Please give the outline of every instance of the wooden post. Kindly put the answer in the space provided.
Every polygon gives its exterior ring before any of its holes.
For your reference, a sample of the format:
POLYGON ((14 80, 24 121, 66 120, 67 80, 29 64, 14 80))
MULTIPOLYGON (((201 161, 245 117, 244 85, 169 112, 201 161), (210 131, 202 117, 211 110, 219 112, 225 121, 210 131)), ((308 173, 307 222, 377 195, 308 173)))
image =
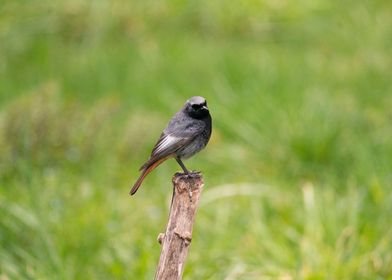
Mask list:
POLYGON ((192 230, 196 212, 201 192, 204 185, 203 179, 201 173, 192 173, 188 175, 180 173, 176 173, 173 177, 173 194, 168 223, 165 234, 160 233, 158 237, 158 241, 162 246, 160 258, 157 271, 155 277, 156 280, 168 279, 173 280, 181 279, 183 273, 185 262, 190 244, 192 239, 192 230))

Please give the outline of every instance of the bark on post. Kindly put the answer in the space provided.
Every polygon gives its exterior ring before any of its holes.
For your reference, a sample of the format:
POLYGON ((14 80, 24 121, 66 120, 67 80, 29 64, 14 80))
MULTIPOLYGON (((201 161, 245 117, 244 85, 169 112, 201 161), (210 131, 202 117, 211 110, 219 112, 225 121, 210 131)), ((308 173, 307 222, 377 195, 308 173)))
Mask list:
POLYGON ((204 184, 201 173, 194 173, 187 175, 180 173, 176 173, 173 177, 173 194, 168 223, 165 234, 159 233, 158 240, 162 247, 158 268, 155 277, 156 280, 170 279, 171 280, 181 279, 183 272, 188 251, 192 238, 192 230, 196 212, 202 188, 204 184))

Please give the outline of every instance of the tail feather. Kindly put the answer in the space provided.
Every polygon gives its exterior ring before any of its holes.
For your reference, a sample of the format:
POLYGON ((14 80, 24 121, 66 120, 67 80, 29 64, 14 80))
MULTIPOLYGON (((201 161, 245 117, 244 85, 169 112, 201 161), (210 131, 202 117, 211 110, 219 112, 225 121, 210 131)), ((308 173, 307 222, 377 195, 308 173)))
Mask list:
POLYGON ((138 189, 141 185, 145 177, 154 169, 160 164, 171 156, 171 155, 168 156, 158 160, 154 161, 149 160, 146 164, 143 165, 141 169, 142 171, 142 173, 133 186, 130 192, 130 195, 134 195, 137 191, 138 189))
POLYGON ((133 186, 130 192, 130 195, 134 195, 137 191, 144 179, 147 175, 149 172, 148 173, 147 169, 144 169, 142 173, 133 186))

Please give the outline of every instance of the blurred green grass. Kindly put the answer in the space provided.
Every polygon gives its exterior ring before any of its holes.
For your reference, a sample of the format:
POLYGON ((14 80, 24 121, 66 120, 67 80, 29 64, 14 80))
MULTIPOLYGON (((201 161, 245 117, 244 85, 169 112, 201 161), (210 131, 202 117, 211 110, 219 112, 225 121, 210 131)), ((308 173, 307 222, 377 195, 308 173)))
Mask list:
POLYGON ((0 13, 0 279, 151 279, 154 274, 160 250, 155 238, 165 227, 171 193, 170 177, 178 168, 175 162, 168 162, 151 174, 136 197, 130 198, 127 193, 167 120, 191 95, 202 95, 207 98, 214 120, 214 134, 206 150, 187 162, 189 168, 203 170, 206 184, 197 218, 193 240, 184 275, 184 279, 392 279, 392 228, 389 221, 392 214, 391 173, 392 161, 391 66, 392 4, 387 1, 296 1, 200 2, 160 1, 72 1, 1 1, 0 13))

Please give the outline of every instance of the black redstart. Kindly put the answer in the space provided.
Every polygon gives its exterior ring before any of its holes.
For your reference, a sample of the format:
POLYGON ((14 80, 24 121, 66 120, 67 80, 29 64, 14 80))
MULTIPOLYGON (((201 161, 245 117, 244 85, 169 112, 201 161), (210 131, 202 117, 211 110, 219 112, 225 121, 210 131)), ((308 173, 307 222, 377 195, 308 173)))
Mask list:
POLYGON ((142 165, 140 169, 142 172, 140 176, 130 191, 130 195, 135 194, 145 177, 162 162, 170 158, 174 157, 185 173, 186 174, 190 174, 181 160, 186 159, 194 155, 206 146, 211 136, 212 121, 209 112, 205 98, 198 96, 194 96, 188 100, 180 111, 174 115, 167 126, 162 133, 159 139, 153 149, 149 160, 142 165))

